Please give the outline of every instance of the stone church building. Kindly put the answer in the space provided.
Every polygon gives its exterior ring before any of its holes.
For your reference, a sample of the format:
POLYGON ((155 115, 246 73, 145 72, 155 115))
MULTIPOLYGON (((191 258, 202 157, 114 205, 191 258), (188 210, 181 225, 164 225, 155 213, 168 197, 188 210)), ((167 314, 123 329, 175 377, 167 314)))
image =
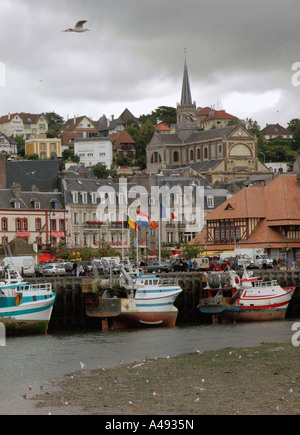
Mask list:
POLYGON ((193 175, 200 174, 207 177, 210 182, 232 180, 237 178, 264 174, 269 173, 269 169, 258 160, 257 139, 253 136, 242 126, 238 124, 203 131, 199 131, 200 121, 197 117, 197 110, 196 103, 192 100, 187 67, 185 61, 181 98, 181 102, 177 106, 177 121, 174 133, 167 134, 155 133, 147 147, 147 173, 157 173, 164 169, 174 169, 178 168, 185 169, 187 174, 193 175))

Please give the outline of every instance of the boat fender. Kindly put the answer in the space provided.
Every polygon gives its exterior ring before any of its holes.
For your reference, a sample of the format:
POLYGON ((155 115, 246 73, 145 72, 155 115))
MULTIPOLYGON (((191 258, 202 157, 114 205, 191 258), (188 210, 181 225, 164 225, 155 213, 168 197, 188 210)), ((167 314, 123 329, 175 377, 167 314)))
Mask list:
POLYGON ((22 299, 22 295, 19 294, 17 295, 16 296, 15 302, 16 306, 20 305, 22 299))

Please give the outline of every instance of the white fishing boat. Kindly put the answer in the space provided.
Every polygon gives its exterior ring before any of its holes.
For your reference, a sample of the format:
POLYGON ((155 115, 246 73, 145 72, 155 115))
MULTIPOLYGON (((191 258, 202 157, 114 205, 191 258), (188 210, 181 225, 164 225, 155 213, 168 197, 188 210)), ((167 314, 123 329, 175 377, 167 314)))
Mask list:
POLYGON ((22 279, 18 272, 7 270, 5 279, 0 282, 0 322, 5 325, 7 335, 13 335, 31 333, 46 333, 51 316, 56 295, 52 290, 50 283, 30 284, 22 279))
POLYGON ((96 293, 91 298, 86 298, 86 312, 89 317, 101 317, 104 321, 101 326, 105 327, 105 321, 116 329, 131 328, 143 326, 162 326, 171 327, 175 326, 178 314, 178 310, 174 305, 175 300, 182 290, 178 284, 176 279, 159 277, 154 275, 138 275, 132 276, 124 271, 122 276, 113 280, 95 280, 93 287, 96 293))
POLYGON ((296 287, 290 287, 282 288, 276 280, 264 281, 256 277, 250 276, 245 268, 241 279, 235 272, 231 270, 227 272, 215 272, 205 273, 207 284, 205 289, 206 297, 200 299, 198 306, 201 312, 212 315, 213 322, 234 321, 238 322, 243 321, 255 321, 280 320, 285 318, 286 311, 296 287))

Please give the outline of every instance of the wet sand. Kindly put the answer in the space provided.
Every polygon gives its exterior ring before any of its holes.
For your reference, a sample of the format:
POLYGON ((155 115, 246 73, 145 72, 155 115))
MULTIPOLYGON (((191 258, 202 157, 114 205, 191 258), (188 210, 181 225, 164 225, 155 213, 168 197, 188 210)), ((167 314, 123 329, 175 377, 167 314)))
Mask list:
POLYGON ((88 371, 83 369, 79 372, 68 375, 61 381, 53 384, 54 390, 44 392, 34 398, 38 412, 44 411, 59 414, 79 414, 116 415, 126 414, 139 415, 228 415, 236 414, 249 415, 300 415, 300 347, 293 347, 291 343, 267 344, 262 343, 260 346, 240 349, 236 348, 205 352, 198 351, 192 354, 162 359, 149 359, 133 363, 122 362, 117 368, 88 371))

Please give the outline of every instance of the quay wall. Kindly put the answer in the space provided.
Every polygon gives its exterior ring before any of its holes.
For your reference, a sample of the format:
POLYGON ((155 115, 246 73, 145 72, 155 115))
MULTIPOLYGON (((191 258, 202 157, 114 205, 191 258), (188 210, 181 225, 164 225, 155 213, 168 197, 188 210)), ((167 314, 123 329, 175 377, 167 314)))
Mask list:
MULTIPOLYGON (((56 298, 49 327, 49 332, 73 330, 96 329, 101 329, 101 320, 96 318, 90 318, 85 313, 85 294, 91 290, 91 284, 94 279, 93 277, 83 277, 63 276, 65 277, 46 278, 46 282, 51 282, 53 289, 56 293, 56 298)), ((175 305, 178 309, 178 313, 177 324, 197 324, 206 323, 210 321, 208 317, 202 314, 197 307, 199 300, 203 295, 203 289, 206 285, 205 278, 202 273, 173 273, 165 274, 166 277, 176 277, 183 291, 176 300, 175 305)), ((297 287, 288 309, 286 318, 300 318, 300 269, 294 270, 271 270, 255 272, 255 276, 261 277, 264 281, 268 281, 276 279, 281 286, 285 287, 293 285, 297 287)), ((40 283, 44 278, 30 278, 26 281, 33 283, 40 283)))

